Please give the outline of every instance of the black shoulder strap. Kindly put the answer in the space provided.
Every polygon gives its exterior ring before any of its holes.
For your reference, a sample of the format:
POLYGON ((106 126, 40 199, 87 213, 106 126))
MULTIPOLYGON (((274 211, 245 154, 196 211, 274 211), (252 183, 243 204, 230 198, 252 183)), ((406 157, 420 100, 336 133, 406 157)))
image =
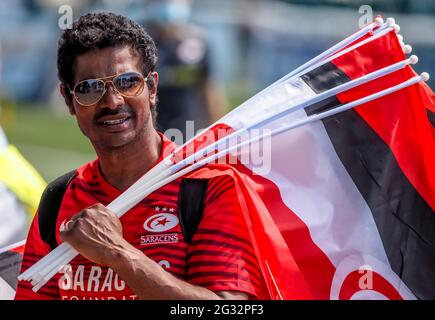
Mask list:
POLYGON ((208 183, 208 179, 190 179, 185 178, 181 182, 179 193, 178 202, 179 217, 184 239, 185 242, 190 243, 195 233, 202 218, 205 205, 205 200, 208 183))
POLYGON ((41 238, 43 241, 50 245, 52 250, 58 246, 55 236, 55 228, 59 210, 65 193, 68 186, 76 175, 76 170, 73 170, 55 180, 48 185, 43 193, 39 204, 38 211, 39 227, 41 238))
MULTIPOLYGON (((208 183, 207 179, 188 179, 186 178, 182 180, 179 192, 178 203, 179 217, 184 239, 187 243, 191 242, 194 235, 202 218, 205 205, 205 200, 208 183)), ((63 199, 64 194, 69 184, 74 178, 77 170, 73 170, 51 182, 47 187, 42 195, 38 210, 39 224, 41 239, 48 244, 49 244, 52 250, 58 246, 55 236, 55 227, 59 209, 63 199)))

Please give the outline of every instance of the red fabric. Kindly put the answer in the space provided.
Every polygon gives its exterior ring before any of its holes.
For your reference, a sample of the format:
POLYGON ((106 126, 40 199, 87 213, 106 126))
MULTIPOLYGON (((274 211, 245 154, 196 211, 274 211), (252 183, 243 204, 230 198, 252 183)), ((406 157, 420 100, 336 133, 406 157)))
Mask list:
MULTIPOLYGON (((266 280, 269 297, 273 299, 329 299, 333 277, 336 270, 324 252, 313 242, 308 228, 303 221, 284 204, 277 186, 270 181, 258 175, 254 175, 244 165, 236 165, 231 169, 215 166, 196 171, 192 176, 199 178, 226 174, 234 176, 239 194, 245 203, 244 212, 249 225, 254 246, 263 276, 266 280)), ((394 31, 332 61, 352 79, 388 66, 394 63, 405 59, 394 31)), ((352 101, 362 96, 361 92, 367 95, 364 88, 369 87, 378 92, 382 88, 377 81, 339 95, 341 102, 352 101)), ((396 72, 393 76, 386 77, 385 83, 391 86, 410 77, 405 73, 396 72), (392 82, 390 77, 396 78, 392 82)), ((339 297, 348 299, 352 295, 345 294, 347 289, 343 287, 344 293, 339 297)), ((396 291, 393 295, 387 290, 390 298, 401 298, 396 291)), ((386 122, 384 118, 380 117, 377 121, 386 122)), ((376 100, 378 110, 382 108, 376 100)))
MULTIPOLYGON (((262 200, 257 191, 258 186, 250 180, 250 176, 243 173, 237 170, 233 167, 222 165, 212 165, 198 170, 192 173, 189 177, 194 178, 211 178, 225 175, 233 178, 235 183, 237 193, 244 217, 249 228, 249 232, 254 248, 255 252, 266 286, 261 293, 261 298, 268 299, 312 299, 313 297, 301 272, 279 229, 272 219, 271 214, 262 200)), ((238 170, 247 170, 244 166, 240 166, 238 170)))
MULTIPOLYGON (((190 245, 184 242, 179 222, 170 229, 157 232, 147 231, 143 226, 153 227, 152 221, 160 227, 173 220, 177 213, 178 193, 180 182, 178 179, 154 192, 124 215, 121 219, 125 239, 153 260, 160 263, 166 270, 177 277, 202 286, 214 291, 237 291, 246 293, 252 297, 259 297, 261 280, 252 246, 249 241, 248 230, 243 218, 232 179, 228 177, 218 177, 210 180, 205 203, 204 216, 190 245), (156 240, 165 242, 156 243, 156 240)), ((57 275, 37 293, 33 293, 29 282, 20 282, 15 299, 65 299, 69 300, 94 299, 137 299, 135 295, 111 269, 97 265, 79 255, 66 268, 66 273, 57 275)), ((56 225, 56 236, 59 243, 59 230, 71 217, 82 209, 98 202, 106 205, 116 198, 121 192, 109 184, 99 172, 97 159, 78 170, 78 175, 71 183, 64 197, 56 225)), ((29 232, 22 270, 23 272, 50 251, 49 247, 40 239, 37 215, 29 232)), ((175 145, 165 138, 162 155, 175 145)))
POLYGON ((25 244, 21 244, 23 245, 20 245, 14 248, 10 249, 11 252, 15 252, 20 254, 24 254, 25 244))
MULTIPOLYGON (((430 206, 435 211, 435 157, 434 128, 428 120, 427 109, 435 110, 435 95, 426 84, 417 84, 355 108, 357 112, 391 149, 402 171, 414 187, 430 206)), ((345 55, 332 62, 353 79, 391 64, 405 59, 396 35, 393 30, 387 37, 383 37, 360 49, 358 54, 351 54, 345 55), (388 51, 386 55, 372 53, 388 51)), ((416 75, 410 66, 403 69, 338 95, 339 100, 344 103, 352 101, 398 84, 416 75)))
POLYGON ((257 261, 250 240, 249 232, 243 214, 234 181, 229 175, 210 179, 205 204, 204 215, 188 249, 187 260, 187 279, 192 283, 208 288, 213 291, 233 290, 245 292, 257 297, 260 295, 260 289, 262 282, 257 261), (227 212, 232 214, 222 214, 227 212))
MULTIPOLYGON (((332 279, 335 272, 335 268, 326 255, 312 240, 309 229, 305 223, 283 202, 279 188, 271 181, 259 175, 254 174, 246 167, 242 165, 237 165, 237 170, 245 176, 244 180, 255 188, 256 192, 260 198, 267 212, 262 214, 269 214, 281 234, 284 241, 297 264, 298 268, 302 274, 313 298, 325 300, 330 298, 330 288, 332 279)), ((289 280, 285 285, 290 286, 288 290, 292 292, 300 293, 300 288, 291 288, 292 284, 289 280)), ((299 296, 292 299, 302 299, 304 296, 299 296)))
MULTIPOLYGON (((312 241, 308 227, 283 202, 278 187, 268 180, 251 172, 244 165, 237 165, 230 169, 228 167, 215 165, 199 170, 191 175, 192 177, 201 178, 223 175, 233 176, 236 182, 236 189, 243 203, 242 207, 251 235, 258 261, 267 286, 268 298, 277 299, 330 299, 332 279, 336 270, 324 252, 312 241)), ((386 35, 371 42, 337 59, 331 61, 353 79, 385 67, 405 59, 395 33, 391 32, 386 35)), ((341 102, 348 102, 406 80, 412 76, 408 68, 339 95, 341 102)), ((392 299, 403 299, 396 289, 387 281, 375 273, 376 290, 392 299)), ((423 84, 412 88, 420 90, 419 97, 403 89, 402 102, 418 105, 420 101, 433 99, 421 92, 428 89, 423 84)), ((349 299, 355 291, 355 274, 350 274, 341 288, 339 299, 349 299)), ((380 112, 373 114, 372 122, 378 121, 381 125, 389 124, 392 119, 387 118, 391 111, 386 112, 383 116, 380 112)), ((384 110, 384 98, 371 103, 376 110, 384 110)), ((419 114, 426 130, 428 126, 427 118, 423 118, 421 104, 419 114)), ((422 152, 428 154, 435 148, 422 147, 422 152)), ((427 171, 426 181, 435 175, 427 171)), ((415 137, 414 144, 418 144, 421 139, 415 137)), ((426 131, 427 140, 433 137, 426 131)), ((368 106, 362 106, 358 110, 365 108, 368 106)), ((426 105, 429 110, 433 107, 426 105)), ((402 113, 401 117, 408 116, 402 113)))
MULTIPOLYGON (((375 272, 372 272, 371 285, 373 290, 381 294, 386 297, 390 300, 404 300, 402 296, 398 293, 397 289, 392 286, 391 283, 379 274, 375 272)), ((361 292, 361 288, 365 283, 361 283, 362 277, 360 271, 354 271, 348 274, 342 285, 339 298, 341 300, 350 300, 353 295, 358 292, 361 292)))

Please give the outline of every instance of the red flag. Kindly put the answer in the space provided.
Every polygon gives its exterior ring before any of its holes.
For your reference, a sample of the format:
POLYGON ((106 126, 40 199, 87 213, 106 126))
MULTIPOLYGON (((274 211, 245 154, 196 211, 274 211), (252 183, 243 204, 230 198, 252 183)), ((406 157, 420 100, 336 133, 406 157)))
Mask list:
MULTIPOLYGON (((234 178, 245 209, 245 214, 270 298, 295 299, 359 299, 363 298, 396 299, 435 298, 435 291, 430 284, 435 282, 435 222, 433 214, 435 189, 433 124, 429 120, 434 108, 433 93, 426 85, 417 84, 325 120, 298 128, 272 138, 272 171, 268 174, 253 174, 252 164, 240 163, 230 169, 214 166, 202 169, 191 175, 197 178, 205 178, 220 174, 231 174, 234 178)), ((306 74, 302 78, 315 94, 405 59, 396 35, 392 32, 306 74)), ((416 74, 408 67, 319 103, 306 109, 308 115, 363 97, 404 81, 416 74)), ((283 119, 278 119, 271 127, 278 127, 283 119)), ((231 122, 224 122, 226 126, 234 128, 231 122)))

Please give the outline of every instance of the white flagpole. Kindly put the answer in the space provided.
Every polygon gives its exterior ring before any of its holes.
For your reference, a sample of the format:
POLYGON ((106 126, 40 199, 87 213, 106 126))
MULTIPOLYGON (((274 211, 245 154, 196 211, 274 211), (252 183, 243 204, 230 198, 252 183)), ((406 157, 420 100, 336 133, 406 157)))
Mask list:
POLYGON ((69 251, 68 247, 73 248, 66 244, 68 243, 62 243, 54 250, 53 250, 24 272, 18 276, 18 280, 26 280, 26 281, 33 277, 33 275, 37 275, 40 271, 45 269, 45 265, 48 265, 52 263, 56 258, 56 256, 64 254, 68 249, 69 251))
MULTIPOLYGON (((289 73, 276 81, 259 92, 241 104, 239 107, 246 104, 262 95, 275 86, 294 77, 295 74, 301 72, 314 64, 319 62, 328 56, 342 49, 351 43, 359 39, 377 27, 385 29, 385 28, 390 27, 395 23, 393 18, 388 18, 393 20, 388 20, 389 22, 384 24, 382 17, 377 17, 374 21, 358 31, 328 49, 310 60, 289 73)), ((185 144, 174 151, 174 153, 178 152, 181 148, 190 143, 195 139, 191 137, 185 144)), ((219 119, 218 121, 207 127, 204 131, 210 130, 213 126, 219 123, 219 119)), ((238 108, 235 108, 224 116, 225 117, 237 111, 238 108)))
POLYGON ((267 123, 269 123, 298 110, 302 109, 340 93, 356 87, 399 70, 410 64, 416 64, 418 61, 418 57, 414 55, 409 58, 355 79, 323 92, 308 100, 284 110, 270 117, 263 119, 244 128, 238 130, 209 145, 183 160, 173 165, 170 169, 175 172, 187 165, 191 164, 209 153, 219 149, 219 145, 224 143, 234 137, 242 134, 247 131, 261 126, 267 123))
POLYGON ((362 46, 387 34, 393 30, 393 27, 389 27, 384 30, 371 37, 366 39, 351 46, 341 51, 340 51, 324 60, 320 61, 319 63, 315 64, 301 72, 295 75, 294 77, 299 77, 317 68, 326 63, 338 58, 339 57, 362 46))
MULTIPOLYGON (((377 27, 382 27, 383 23, 383 18, 377 17, 374 21, 361 29, 320 54, 302 65, 294 70, 271 85, 265 88, 265 90, 292 77, 324 59, 342 49, 353 42, 359 39, 377 27)), ((386 22, 385 27, 393 26, 386 22)))
POLYGON ((396 25, 395 19, 391 17, 390 17, 385 20, 385 22, 380 27, 374 30, 373 29, 373 34, 376 34, 384 30, 388 27, 392 27, 392 26, 396 25))
MULTIPOLYGON (((394 19, 383 24, 383 18, 377 17, 374 21, 366 26, 355 33, 344 39, 338 43, 302 65, 265 88, 249 99, 242 103, 239 107, 244 105, 264 94, 272 88, 284 82, 297 77, 296 75, 300 76, 308 72, 314 70, 310 68, 314 65, 317 65, 317 67, 323 65, 322 60, 333 54, 335 54, 339 51, 347 46, 353 42, 359 39, 377 27, 381 28, 383 32, 387 28, 392 27, 394 23, 394 19), (305 71, 308 69, 309 71, 305 71)), ((226 116, 232 114, 233 112, 237 112, 237 108, 228 113, 226 116)), ((206 130, 211 128, 209 126, 206 130)))

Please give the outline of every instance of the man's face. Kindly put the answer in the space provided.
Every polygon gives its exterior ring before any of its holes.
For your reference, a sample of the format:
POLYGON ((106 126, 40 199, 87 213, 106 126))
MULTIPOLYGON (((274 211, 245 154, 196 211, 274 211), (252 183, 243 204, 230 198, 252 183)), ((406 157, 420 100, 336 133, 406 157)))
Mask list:
MULTIPOLYGON (((153 125, 150 108, 156 101, 157 73, 149 74, 156 79, 154 87, 150 92, 146 83, 142 93, 136 97, 126 98, 117 93, 111 83, 106 84, 106 92, 99 102, 90 106, 82 106, 73 98, 70 107, 71 113, 75 114, 81 131, 88 137, 96 149, 107 149, 121 147, 141 138, 153 125)), ((76 57, 74 84, 87 79, 96 79, 126 72, 141 72, 138 56, 133 53, 130 47, 110 47, 94 50, 76 57)))

